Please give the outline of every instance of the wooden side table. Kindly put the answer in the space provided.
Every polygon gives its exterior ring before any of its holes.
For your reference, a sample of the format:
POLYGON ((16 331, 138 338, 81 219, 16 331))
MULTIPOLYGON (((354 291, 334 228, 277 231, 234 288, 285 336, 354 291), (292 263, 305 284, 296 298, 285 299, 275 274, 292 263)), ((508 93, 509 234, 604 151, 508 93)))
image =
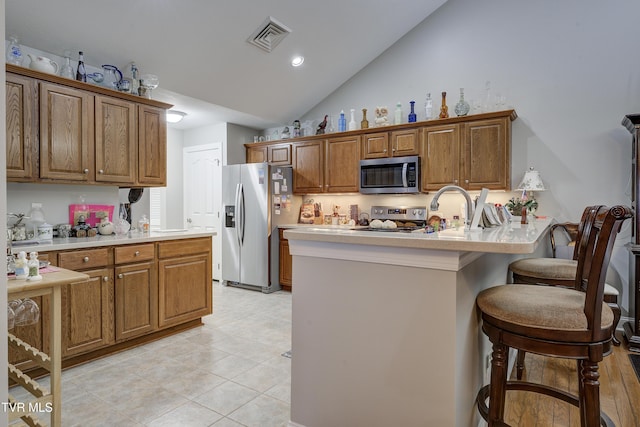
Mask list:
POLYGON ((9 345, 13 346, 50 373, 50 390, 41 387, 38 383, 12 364, 8 364, 9 378, 29 391, 36 399, 29 402, 17 402, 10 394, 9 422, 20 418, 28 425, 34 425, 37 418, 34 412, 50 412, 51 427, 61 427, 61 287, 66 284, 86 281, 90 278, 86 274, 51 266, 52 272, 42 273, 43 280, 38 281, 18 280, 10 277, 7 281, 8 300, 38 296, 49 295, 51 303, 50 318, 50 354, 48 355, 24 342, 12 334, 8 334, 9 345))

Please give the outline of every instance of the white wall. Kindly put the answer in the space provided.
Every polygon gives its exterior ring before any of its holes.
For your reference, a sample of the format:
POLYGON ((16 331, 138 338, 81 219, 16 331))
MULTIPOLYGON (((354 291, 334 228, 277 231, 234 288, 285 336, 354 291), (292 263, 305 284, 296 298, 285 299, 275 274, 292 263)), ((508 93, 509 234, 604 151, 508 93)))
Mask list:
POLYGON ((184 132, 173 128, 168 124, 167 135, 167 182, 164 201, 166 203, 165 208, 164 228, 180 228, 184 227, 184 216, 182 199, 183 189, 183 169, 182 154, 184 139, 184 132))
MULTIPOLYGON (((640 57, 637 53, 639 3, 631 0, 616 0, 608 2, 570 0, 562 1, 515 2, 503 0, 449 0, 436 12, 309 112, 302 118, 320 121, 325 114, 337 115, 340 110, 368 108, 371 123, 373 109, 379 105, 388 105, 392 119, 395 102, 402 102, 406 116, 409 100, 416 100, 418 119, 423 121, 425 93, 431 92, 435 99, 434 111, 440 108, 440 92, 446 91, 450 115, 458 98, 459 88, 464 86, 467 100, 479 100, 483 93, 485 82, 490 80, 493 93, 501 92, 520 116, 513 124, 512 159, 512 185, 517 185, 527 167, 535 166, 540 172, 548 191, 538 193, 539 212, 563 220, 578 220, 584 207, 591 204, 630 204, 631 136, 620 124, 624 114, 640 112, 640 57)), ((612 265, 622 275, 623 311, 629 308, 627 283, 628 255, 622 245, 629 240, 631 226, 628 222, 618 239, 612 265)))
POLYGON ((249 128, 231 123, 227 125, 227 164, 232 164, 245 163, 246 159, 246 149, 244 145, 246 143, 253 142, 253 136, 259 134, 258 130, 249 128))

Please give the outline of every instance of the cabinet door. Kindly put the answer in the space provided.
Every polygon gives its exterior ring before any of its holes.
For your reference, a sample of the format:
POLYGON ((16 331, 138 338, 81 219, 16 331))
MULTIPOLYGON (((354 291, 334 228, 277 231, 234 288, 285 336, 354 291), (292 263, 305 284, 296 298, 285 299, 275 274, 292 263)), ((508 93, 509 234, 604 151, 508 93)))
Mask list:
POLYGON ((292 257, 290 253, 288 240, 283 237, 284 229, 279 229, 279 280, 284 289, 291 290, 292 282, 292 257))
POLYGON ((293 192, 297 194, 320 193, 324 191, 324 140, 319 141, 307 142, 297 142, 292 145, 293 155, 293 167, 294 173, 293 192))
POLYGON ((40 177, 46 179, 55 179, 82 182, 93 181, 95 172, 93 167, 94 135, 94 97, 85 91, 48 83, 40 82, 40 177))
POLYGON ((144 105, 140 105, 138 111, 139 126, 138 133, 138 182, 142 185, 165 186, 166 182, 166 113, 164 109, 144 105))
POLYGON ((62 288, 62 301, 61 305, 62 317, 62 356, 65 357, 86 352, 110 345, 114 342, 114 305, 113 270, 108 268, 82 271, 90 276, 89 282, 85 282, 68 284, 62 288))
POLYGON ((36 112, 37 86, 33 79, 7 73, 6 78, 6 172, 8 181, 29 181, 35 177, 35 163, 34 158, 37 141, 37 116, 36 112))
POLYGON ((479 190, 486 188, 493 190, 510 190, 510 148, 509 139, 511 122, 508 117, 471 122, 463 125, 464 132, 462 140, 463 160, 463 169, 464 187, 469 190, 479 190))
POLYGON ((408 129, 410 130, 395 131, 391 132, 392 155, 395 157, 417 155, 419 151, 418 134, 418 129, 408 129))
POLYGON ((137 158, 136 150, 137 146, 136 117, 136 104, 119 99, 102 96, 95 96, 95 157, 96 181, 135 185, 136 179, 135 175, 137 158))
POLYGON ((267 151, 267 146, 261 146, 257 147, 251 147, 247 148, 246 155, 246 163, 260 163, 267 162, 268 158, 267 151))
POLYGON ((326 149, 325 172, 325 192, 359 192, 359 170, 360 148, 360 136, 347 136, 349 137, 332 138, 327 141, 326 149))
POLYGON ((212 313, 212 261, 210 252, 197 255, 164 259, 158 261, 158 297, 159 309, 158 316, 160 329, 193 320, 212 313))
POLYGON ((420 150, 422 163, 421 167, 422 181, 422 191, 432 191, 437 190, 446 185, 454 184, 458 185, 460 173, 459 166, 459 152, 460 148, 459 135, 459 125, 445 125, 428 127, 422 129, 422 134, 420 150))
POLYGON ((267 158, 270 163, 274 165, 291 165, 291 144, 275 144, 267 146, 268 154, 267 158))
POLYGON ((147 262, 123 266, 116 266, 115 271, 115 305, 116 309, 115 324, 115 337, 117 342, 149 333, 157 329, 157 280, 155 274, 155 266, 153 262, 147 262))
POLYGON ((389 157, 389 136, 388 132, 382 132, 363 135, 362 150, 362 158, 365 159, 384 158, 389 157))

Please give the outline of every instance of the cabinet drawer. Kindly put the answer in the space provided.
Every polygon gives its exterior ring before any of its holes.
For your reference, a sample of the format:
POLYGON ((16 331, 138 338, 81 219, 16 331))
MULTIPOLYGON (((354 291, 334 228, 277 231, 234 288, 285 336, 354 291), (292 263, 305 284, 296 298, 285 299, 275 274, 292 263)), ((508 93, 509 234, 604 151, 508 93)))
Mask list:
POLYGON ((115 263, 119 264, 150 260, 154 260, 154 244, 152 243, 147 244, 124 246, 115 247, 115 263))
POLYGON ((60 267, 72 270, 79 270, 91 268, 102 267, 110 264, 109 260, 110 248, 99 248, 97 249, 88 249, 80 251, 68 252, 60 252, 58 255, 58 264, 60 267))
POLYGON ((206 237, 204 238, 182 239, 178 240, 166 241, 158 243, 158 258, 164 258, 204 253, 212 251, 212 241, 211 237, 206 237))

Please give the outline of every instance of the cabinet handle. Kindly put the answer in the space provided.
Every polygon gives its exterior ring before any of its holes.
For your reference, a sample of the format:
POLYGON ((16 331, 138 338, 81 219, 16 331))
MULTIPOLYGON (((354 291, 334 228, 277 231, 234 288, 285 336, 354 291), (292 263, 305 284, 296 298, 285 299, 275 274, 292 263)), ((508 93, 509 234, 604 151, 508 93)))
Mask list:
POLYGON ((84 169, 83 172, 84 174, 88 174, 89 173, 89 169, 84 169))
POLYGON ((89 263, 89 257, 84 257, 83 260, 83 262, 87 263, 88 261, 89 263))
POLYGON ((468 184, 469 182, 468 178, 467 180, 466 178, 465 183, 468 184))
POLYGON ((134 253, 134 257, 135 255, 136 257, 140 255, 140 253, 141 252, 137 251, 134 253))
POLYGON ((383 152, 385 153, 389 150, 386 149, 384 149, 383 152))
POLYGON ((104 172, 101 168, 99 171, 99 174, 103 174, 104 172))
POLYGON ((118 273, 118 278, 121 279, 124 277, 122 273, 120 273, 119 275, 118 273))
POLYGON ((104 282, 108 282, 109 279, 108 276, 104 276, 103 279, 104 282))

